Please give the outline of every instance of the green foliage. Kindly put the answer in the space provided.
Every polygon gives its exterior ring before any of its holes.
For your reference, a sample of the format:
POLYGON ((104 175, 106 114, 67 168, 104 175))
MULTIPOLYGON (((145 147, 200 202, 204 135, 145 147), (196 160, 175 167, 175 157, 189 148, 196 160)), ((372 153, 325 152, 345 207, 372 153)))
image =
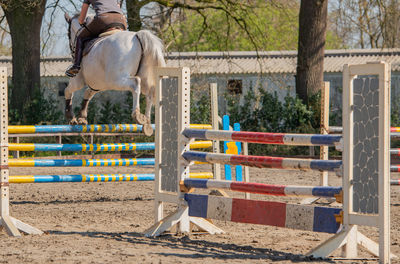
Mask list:
MULTIPOLYGON (((99 110, 99 109, 97 105, 97 101, 94 97, 89 103, 88 108, 88 114, 87 119, 89 124, 97 124, 99 123, 98 118, 99 120, 99 114, 98 116, 99 110)), ((76 115, 80 109, 80 106, 76 112, 75 110, 76 115)))
MULTIPOLYGON (((275 132, 294 133, 316 133, 319 126, 319 113, 314 109, 319 109, 317 95, 309 107, 305 105, 299 99, 287 95, 282 103, 278 98, 276 93, 272 94, 259 87, 259 94, 257 95, 251 90, 244 96, 242 104, 239 104, 238 97, 227 96, 228 104, 228 111, 232 122, 239 122, 243 131, 275 132)), ((302 147, 294 147, 269 145, 249 144, 249 152, 253 155, 304 155, 308 152, 308 148, 302 147)))
POLYGON ((210 111, 211 107, 210 100, 210 96, 207 94, 202 94, 198 96, 200 97, 194 96, 194 93, 191 93, 191 105, 190 109, 191 117, 191 123, 194 124, 211 124, 211 113, 210 111), (194 100, 195 98, 199 98, 198 100, 194 100))
POLYGON ((297 49, 297 28, 298 14, 297 5, 291 5, 287 7, 277 7, 264 1, 255 1, 254 8, 246 8, 234 10, 234 15, 241 18, 241 26, 231 17, 227 16, 225 12, 220 10, 207 10, 203 12, 203 17, 194 11, 188 10, 182 10, 182 16, 169 27, 162 37, 166 43, 171 43, 170 50, 183 51, 210 51, 233 50, 255 50, 255 45, 257 45, 257 49, 268 50, 297 49), (247 26, 245 31, 243 25, 245 22, 247 26), (252 39, 248 36, 251 35, 252 39))
POLYGON ((344 42, 335 32, 331 31, 328 29, 326 33, 326 44, 325 49, 329 50, 330 49, 342 49, 347 48, 344 44, 344 42))
POLYGON ((391 126, 394 127, 399 127, 400 125, 400 99, 398 99, 393 102, 392 101, 391 110, 391 126))
MULTIPOLYGON (((298 46, 298 39, 299 3, 295 1, 289 1, 275 2, 258 0, 256 1, 248 1, 242 2, 238 1, 232 6, 222 7, 222 9, 229 9, 230 17, 225 11, 213 9, 209 9, 199 12, 187 9, 181 9, 178 17, 174 17, 173 22, 161 33, 161 37, 169 46, 169 50, 174 51, 239 51, 262 50, 268 51, 275 50, 297 50, 298 46)), ((335 49, 342 48, 341 44, 343 41, 333 32, 328 30, 326 40, 326 49, 335 49)))
POLYGON ((63 124, 64 120, 63 113, 58 110, 57 103, 53 96, 46 98, 39 88, 35 93, 31 101, 25 106, 24 111, 24 120, 22 120, 22 115, 16 110, 10 110, 9 115, 9 124, 23 124, 25 125, 30 124, 32 125, 37 124, 63 124))

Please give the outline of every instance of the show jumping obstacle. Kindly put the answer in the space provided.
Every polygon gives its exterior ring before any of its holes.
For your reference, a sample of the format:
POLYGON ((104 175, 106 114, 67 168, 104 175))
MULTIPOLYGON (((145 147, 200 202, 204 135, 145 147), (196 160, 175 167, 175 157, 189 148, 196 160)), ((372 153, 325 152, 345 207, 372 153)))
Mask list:
MULTIPOLYGON (((9 167, 83 167, 136 166, 143 166, 154 165, 154 158, 144 158, 140 159, 130 158, 128 159, 9 159, 8 164, 9 167)), ((49 143, 45 144, 23 143, 9 143, 8 147, 9 151, 72 151, 76 152, 95 151, 126 151, 155 150, 155 144, 152 142, 148 143, 119 143, 97 144, 55 144, 49 143)), ((25 126, 9 126, 8 131, 13 134, 26 133, 88 133, 107 132, 111 133, 128 132, 140 132, 143 126, 132 124, 108 124, 106 125, 57 125, 25 126)), ((115 181, 154 180, 154 175, 150 176, 146 175, 142 177, 134 177, 134 174, 125 174, 126 178, 121 176, 115 179, 114 175, 104 175, 100 177, 95 176, 97 180, 85 180, 88 176, 76 175, 29 175, 11 176, 10 183, 24 183, 37 182, 41 183, 48 182, 76 182, 107 181, 111 182, 115 181)), ((203 148, 208 148, 212 146, 212 141, 197 141, 190 144, 190 148, 194 149, 203 148)), ((195 124, 190 124, 191 128, 210 129, 211 125, 195 124)), ((202 173, 197 173, 192 177, 206 178, 210 178, 210 173, 206 172, 202 173)))
MULTIPOLYGON (((332 134, 338 134, 343 132, 343 128, 338 126, 329 126, 329 115, 326 115, 325 119, 321 123, 321 127, 325 127, 324 128, 323 130, 327 133, 332 134)), ((394 140, 398 140, 400 137, 400 127, 390 127, 390 136, 392 141, 394 140)), ((324 100, 321 100, 321 109, 323 109, 321 112, 329 113, 329 99, 328 102, 324 102, 324 100)), ((400 172, 400 164, 391 164, 390 169, 391 172, 400 172)), ((393 156, 400 156, 400 148, 392 148, 394 149, 390 149, 390 155, 393 156)), ((397 179, 394 179, 390 181, 390 185, 399 185, 397 179)), ((322 92, 329 95, 329 86, 322 90, 322 92)), ((328 153, 326 153, 326 156, 322 159, 327 160, 328 160, 328 153)))
MULTIPOLYGON (((9 143, 9 151, 72 151, 76 152, 95 151, 132 151, 136 150, 140 151, 145 150, 155 150, 155 144, 151 142, 149 143, 118 143, 96 144, 49 144, 26 143, 9 143)), ((210 148, 212 145, 212 141, 197 141, 190 144, 190 149, 206 148, 210 148)))
MULTIPOLYGON (((8 134, 18 134, 51 133, 96 133, 102 132, 106 133, 133 132, 143 132, 143 126, 135 124, 104 124, 100 125, 38 125, 16 126, 8 126, 8 134)), ((191 124, 189 127, 199 129, 212 129, 211 125, 205 124, 191 124)), ((153 129, 156 127, 152 124, 153 129)))
POLYGON ((147 158, 139 159, 132 158, 128 159, 9 159, 9 167, 95 167, 102 166, 100 167, 121 166, 137 166, 154 165, 154 158, 147 158))
MULTIPOLYGON (((19 230, 29 234, 42 234, 43 232, 10 216, 9 213, 9 183, 45 183, 68 182, 107 182, 148 181, 154 180, 154 174, 92 174, 70 175, 19 175, 9 176, 9 167, 46 167, 107 166, 125 166, 154 165, 154 159, 12 159, 8 160, 8 151, 80 151, 120 151, 143 150, 155 150, 155 143, 132 143, 110 144, 54 144, 8 143, 8 133, 17 134, 50 133, 78 133, 94 133, 103 132, 108 133, 131 132, 142 132, 142 125, 128 124, 104 125, 59 125, 19 126, 8 126, 7 87, 7 74, 5 68, 0 68, 0 100, 1 104, 0 131, 1 136, 0 143, 0 153, 1 157, 0 164, 1 175, 0 182, 0 227, 4 227, 8 234, 14 236, 21 236, 19 230)), ((212 146, 212 141, 198 141, 191 144, 191 148, 208 148, 212 146)), ((213 174, 208 172, 201 172, 199 173, 191 173, 189 177, 206 179, 213 177, 213 174)), ((194 124, 189 127, 200 129, 211 129, 210 125, 194 124)))
MULTIPOLYGON (((285 143, 285 135, 274 136, 269 133, 204 131, 189 129, 190 113, 190 72, 188 68, 158 68, 157 73, 156 111, 155 200, 156 224, 146 231, 146 236, 158 236, 177 224, 177 231, 186 233, 191 231, 192 224, 211 234, 222 233, 221 229, 210 223, 207 219, 216 219, 247 223, 261 224, 337 234, 307 254, 316 257, 326 257, 337 248, 344 247, 345 258, 355 258, 357 254, 357 244, 361 244, 370 252, 379 257, 381 263, 390 263, 389 186, 389 108, 390 66, 385 63, 371 63, 364 65, 345 65, 343 75, 343 105, 344 135, 342 139, 335 136, 300 136, 290 135, 289 139, 311 145, 336 145, 343 150, 343 162, 339 170, 343 176, 342 187, 327 187, 320 193, 315 190, 326 187, 274 186, 235 183, 211 180, 188 180, 190 166, 193 160, 205 160, 214 162, 246 165, 283 167, 284 159, 270 160, 232 155, 201 153, 189 151, 189 144, 193 138, 205 139, 234 140, 262 143, 285 143), (267 201, 249 200, 207 195, 193 194, 192 187, 227 189, 243 191, 251 191, 277 195, 301 193, 314 196, 333 195, 343 204, 343 208, 320 207, 267 201), (379 228, 379 245, 357 231, 357 224, 379 228), (177 210, 167 217, 163 216, 163 206, 165 202, 177 205, 177 210), (353 130, 358 129, 368 129, 367 137, 361 137, 353 130)), ((312 167, 308 161, 307 169, 312 167)))
MULTIPOLYGON (((9 183, 44 183, 77 182, 118 182, 141 181, 154 181, 154 174, 83 174, 79 175, 17 175, 9 176, 9 183)), ((190 173, 190 178, 202 179, 206 179, 213 178, 213 174, 209 172, 202 172, 198 173, 190 173)))
POLYGON ((390 182, 391 185, 400 185, 400 179, 391 179, 390 182))

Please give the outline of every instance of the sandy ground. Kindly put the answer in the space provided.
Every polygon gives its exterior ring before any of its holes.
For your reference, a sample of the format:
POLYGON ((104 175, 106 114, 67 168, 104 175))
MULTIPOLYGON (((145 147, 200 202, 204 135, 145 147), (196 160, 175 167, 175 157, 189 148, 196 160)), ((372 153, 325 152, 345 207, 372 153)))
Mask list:
MULTIPOLYGON (((302 255, 329 237, 330 235, 265 226, 216 221, 216 225, 225 230, 225 235, 192 235, 186 236, 168 235, 157 238, 146 238, 141 233, 153 224, 153 182, 128 182, 126 183, 66 183, 44 184, 11 184, 11 215, 44 231, 45 235, 39 236, 25 235, 21 238, 8 237, 4 231, 0 232, 0 263, 218 263, 301 263, 311 261, 302 255)), ((318 183, 318 172, 287 171, 268 169, 250 169, 252 181, 279 184, 295 184, 310 185, 318 183)), ((143 168, 13 168, 10 174, 57 174, 152 172, 152 167, 143 168)), ((400 256, 400 187, 393 187, 391 191, 391 234, 392 252, 400 256)), ((254 199, 282 200, 298 203, 299 199, 286 199, 253 195, 254 199)), ((376 230, 369 228, 359 228, 366 234, 376 240, 377 236, 376 230)), ((332 174, 330 178, 331 185, 340 185, 340 178, 332 174)), ((367 260, 353 260, 352 263, 377 263, 376 258, 367 260)), ((361 249, 360 258, 373 257, 361 249)), ((316 260, 316 262, 343 262, 339 259, 333 260, 316 260)), ((233 196, 243 198, 243 194, 228 193, 233 196)), ((339 251, 333 254, 337 257, 341 256, 339 251)), ((395 178, 400 175, 391 175, 395 178)))

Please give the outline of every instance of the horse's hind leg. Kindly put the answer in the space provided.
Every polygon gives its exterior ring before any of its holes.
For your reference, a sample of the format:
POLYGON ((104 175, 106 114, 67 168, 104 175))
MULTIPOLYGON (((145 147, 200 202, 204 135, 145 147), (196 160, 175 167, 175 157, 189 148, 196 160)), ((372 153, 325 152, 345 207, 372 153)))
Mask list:
POLYGON ((79 117, 77 121, 80 124, 88 124, 87 119, 87 112, 89 103, 93 96, 99 92, 100 91, 94 90, 89 87, 85 91, 83 100, 81 105, 81 109, 79 115, 79 117))
POLYGON ((65 101, 65 117, 68 123, 72 124, 76 124, 77 122, 73 112, 72 105, 72 100, 74 92, 83 88, 84 84, 82 80, 78 75, 77 77, 70 79, 68 86, 66 87, 64 91, 65 101))
POLYGON ((149 121, 151 122, 151 112, 153 104, 153 98, 152 93, 151 93, 146 96, 146 109, 145 114, 149 121))
POLYGON ((132 90, 133 103, 132 108, 132 117, 138 124, 142 125, 146 124, 150 122, 147 117, 140 112, 140 103, 141 83, 141 79, 138 77, 134 77, 133 82, 134 80, 134 84, 132 90))
POLYGON ((150 136, 153 134, 153 130, 151 125, 150 122, 150 117, 145 115, 140 112, 140 101, 141 85, 141 81, 140 77, 135 77, 133 78, 134 82, 132 93, 133 98, 132 117, 138 124, 143 125, 143 132, 146 136, 150 136))

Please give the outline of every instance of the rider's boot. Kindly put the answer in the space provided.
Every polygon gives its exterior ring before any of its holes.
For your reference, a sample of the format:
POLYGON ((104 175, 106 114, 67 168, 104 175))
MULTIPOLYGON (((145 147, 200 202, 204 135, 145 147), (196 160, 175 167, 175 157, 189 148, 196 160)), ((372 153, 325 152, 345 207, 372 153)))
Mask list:
POLYGON ((81 67, 80 66, 82 59, 83 47, 83 43, 82 39, 78 37, 77 40, 76 44, 74 60, 74 64, 68 67, 68 68, 65 73, 66 75, 70 77, 74 77, 78 74, 81 67))

